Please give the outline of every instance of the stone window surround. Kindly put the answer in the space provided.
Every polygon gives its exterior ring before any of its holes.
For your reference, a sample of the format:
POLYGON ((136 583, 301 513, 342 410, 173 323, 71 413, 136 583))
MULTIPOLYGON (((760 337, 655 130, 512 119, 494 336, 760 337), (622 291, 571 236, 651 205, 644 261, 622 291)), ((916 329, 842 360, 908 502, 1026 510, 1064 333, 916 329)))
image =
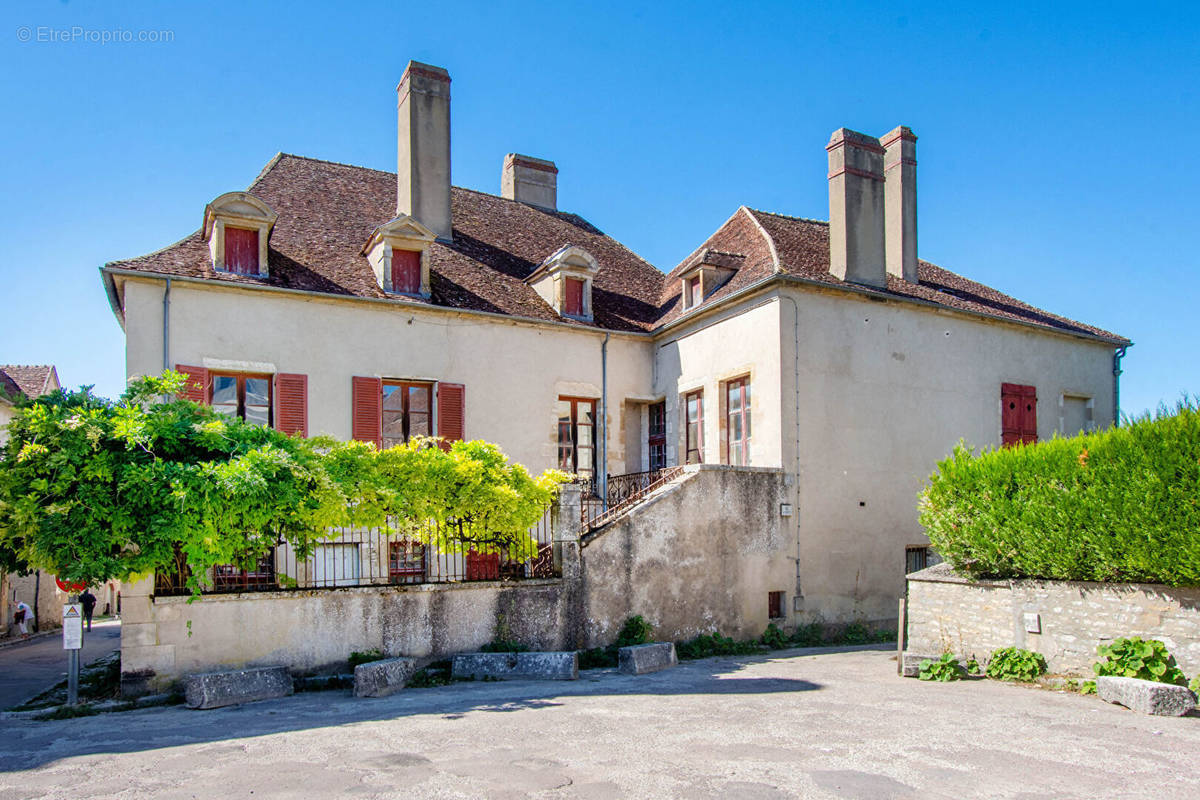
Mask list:
POLYGON ((1096 430, 1095 415, 1095 400, 1090 394, 1080 391, 1063 390, 1058 396, 1058 432, 1064 436, 1084 432, 1091 432, 1096 430), (1065 406, 1068 399, 1085 401, 1085 425, 1082 431, 1067 433, 1065 428, 1066 422, 1065 406))
POLYGON ((202 234, 208 244, 214 270, 221 272, 231 272, 225 268, 225 227, 255 230, 258 235, 258 276, 265 277, 269 276, 268 253, 268 239, 278 216, 265 202, 248 192, 228 192, 216 198, 205 207, 202 234))
POLYGON ((568 245, 561 248, 549 257, 525 280, 560 316, 585 321, 593 321, 593 277, 599 269, 598 261, 585 249, 577 246, 568 245), (566 314, 566 278, 575 278, 583 281, 583 315, 566 314))
POLYGON ((730 268, 713 265, 702 262, 680 275, 681 299, 681 311, 689 311, 698 307, 733 275, 736 270, 730 268), (694 305, 689 302, 688 284, 695 277, 700 277, 700 301, 694 305))
POLYGON ((402 215, 375 229, 362 249, 362 254, 367 257, 375 274, 377 284, 385 293, 398 296, 417 296, 427 299, 431 296, 430 263, 429 245, 437 238, 435 234, 410 216, 402 215), (392 285, 392 254, 394 249, 419 252, 421 273, 420 288, 416 295, 394 291, 392 285))
MULTIPOLYGON (((735 381, 744 380, 751 394, 750 399, 750 407, 747 411, 747 415, 750 419, 753 427, 755 400, 753 370, 746 368, 717 378, 718 417, 719 464, 730 465, 728 446, 728 400, 727 391, 729 384, 735 381)), ((753 466, 752 449, 752 435, 745 440, 746 456, 745 466, 753 466)))

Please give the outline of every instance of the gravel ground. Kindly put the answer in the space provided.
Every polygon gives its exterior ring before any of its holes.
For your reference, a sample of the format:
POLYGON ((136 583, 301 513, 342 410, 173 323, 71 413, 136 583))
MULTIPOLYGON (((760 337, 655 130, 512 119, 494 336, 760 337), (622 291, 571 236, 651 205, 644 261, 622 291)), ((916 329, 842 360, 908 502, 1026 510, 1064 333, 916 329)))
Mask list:
POLYGON ((787 651, 771 656, 708 659, 640 678, 593 670, 576 683, 473 683, 404 692, 385 699, 356 700, 343 691, 320 692, 214 711, 162 708, 51 722, 4 719, 0 745, 0 798, 314 798, 475 797, 882 798, 1200 798, 1200 717, 1148 718, 1089 697, 982 681, 934 684, 896 677, 892 650, 849 648, 833 652, 787 651))

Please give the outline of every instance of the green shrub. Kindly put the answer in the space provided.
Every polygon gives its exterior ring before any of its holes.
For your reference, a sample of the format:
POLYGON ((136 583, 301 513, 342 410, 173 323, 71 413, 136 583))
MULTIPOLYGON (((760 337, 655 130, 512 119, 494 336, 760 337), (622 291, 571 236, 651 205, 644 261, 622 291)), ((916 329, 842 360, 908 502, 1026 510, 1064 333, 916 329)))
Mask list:
POLYGON ((1013 647, 995 650, 989 659, 986 671, 987 676, 994 679, 1007 681, 1032 682, 1046 671, 1047 666, 1044 658, 1040 653, 1013 647))
POLYGON ((619 664, 619 655, 617 645, 610 645, 606 647, 599 647, 578 651, 578 665, 580 670, 608 668, 616 668, 619 664))
POLYGON ((1172 414, 1162 409, 1156 417, 1144 416, 1109 430, 977 453, 960 445, 938 466, 921 498, 921 520, 935 549, 958 570, 972 575, 991 577, 1200 585, 1200 510, 1195 487, 1200 484, 1200 410, 1192 400, 1184 400, 1172 414))
POLYGON ((819 646, 824 643, 824 638, 821 624, 816 622, 805 625, 798 626, 790 638, 793 645, 801 647, 814 647, 819 646))
POLYGON ((1190 690, 1195 694, 1200 696, 1200 674, 1197 674, 1190 682, 1188 685, 1190 690))
POLYGON ((966 670, 969 675, 978 675, 982 672, 980 665, 975 657, 971 656, 967 661, 965 666, 966 670))
POLYGON ((760 639, 760 643, 764 646, 773 650, 777 650, 786 648, 790 646, 789 638, 774 624, 770 622, 760 639))
POLYGON ((702 634, 690 640, 676 643, 677 657, 681 659, 697 659, 721 655, 742 655, 760 652, 760 646, 754 642, 738 642, 729 637, 722 636, 719 632, 710 634, 702 634))
POLYGON ((350 668, 353 668, 361 664, 381 660, 386 656, 378 649, 373 649, 366 651, 354 651, 350 653, 348 660, 350 668))
POLYGON ((952 653, 945 653, 938 659, 925 659, 920 663, 918 677, 921 681, 930 681, 947 682, 959 680, 963 677, 964 672, 962 667, 952 653))
POLYGON ((1129 677, 1177 685, 1187 685, 1186 677, 1162 642, 1158 640, 1144 640, 1138 637, 1116 639, 1111 645, 1099 645, 1096 652, 1105 659, 1093 664, 1093 669, 1097 676, 1129 677))
POLYGON ((649 643, 652 635, 652 627, 640 614, 626 619, 616 641, 616 647, 632 646, 649 643))

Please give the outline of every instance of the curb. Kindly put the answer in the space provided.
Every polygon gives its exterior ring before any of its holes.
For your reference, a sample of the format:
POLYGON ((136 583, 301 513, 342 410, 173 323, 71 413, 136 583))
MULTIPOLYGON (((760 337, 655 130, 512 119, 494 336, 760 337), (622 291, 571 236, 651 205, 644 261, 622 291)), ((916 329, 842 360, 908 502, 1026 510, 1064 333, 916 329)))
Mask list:
POLYGON ((37 641, 55 635, 61 635, 61 628, 51 629, 32 634, 27 638, 20 638, 19 635, 13 638, 4 640, 0 640, 0 650, 37 641))

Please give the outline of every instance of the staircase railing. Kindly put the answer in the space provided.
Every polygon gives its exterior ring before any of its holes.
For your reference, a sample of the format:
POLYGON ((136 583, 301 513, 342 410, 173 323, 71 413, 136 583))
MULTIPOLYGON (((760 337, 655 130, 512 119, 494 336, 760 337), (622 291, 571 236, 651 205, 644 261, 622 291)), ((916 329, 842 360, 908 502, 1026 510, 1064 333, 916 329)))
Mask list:
POLYGON ((583 479, 583 496, 581 504, 581 528, 588 533, 606 524, 630 506, 636 503, 650 493, 673 480, 684 472, 682 465, 656 470, 607 476, 607 503, 598 495, 595 478, 583 479))

